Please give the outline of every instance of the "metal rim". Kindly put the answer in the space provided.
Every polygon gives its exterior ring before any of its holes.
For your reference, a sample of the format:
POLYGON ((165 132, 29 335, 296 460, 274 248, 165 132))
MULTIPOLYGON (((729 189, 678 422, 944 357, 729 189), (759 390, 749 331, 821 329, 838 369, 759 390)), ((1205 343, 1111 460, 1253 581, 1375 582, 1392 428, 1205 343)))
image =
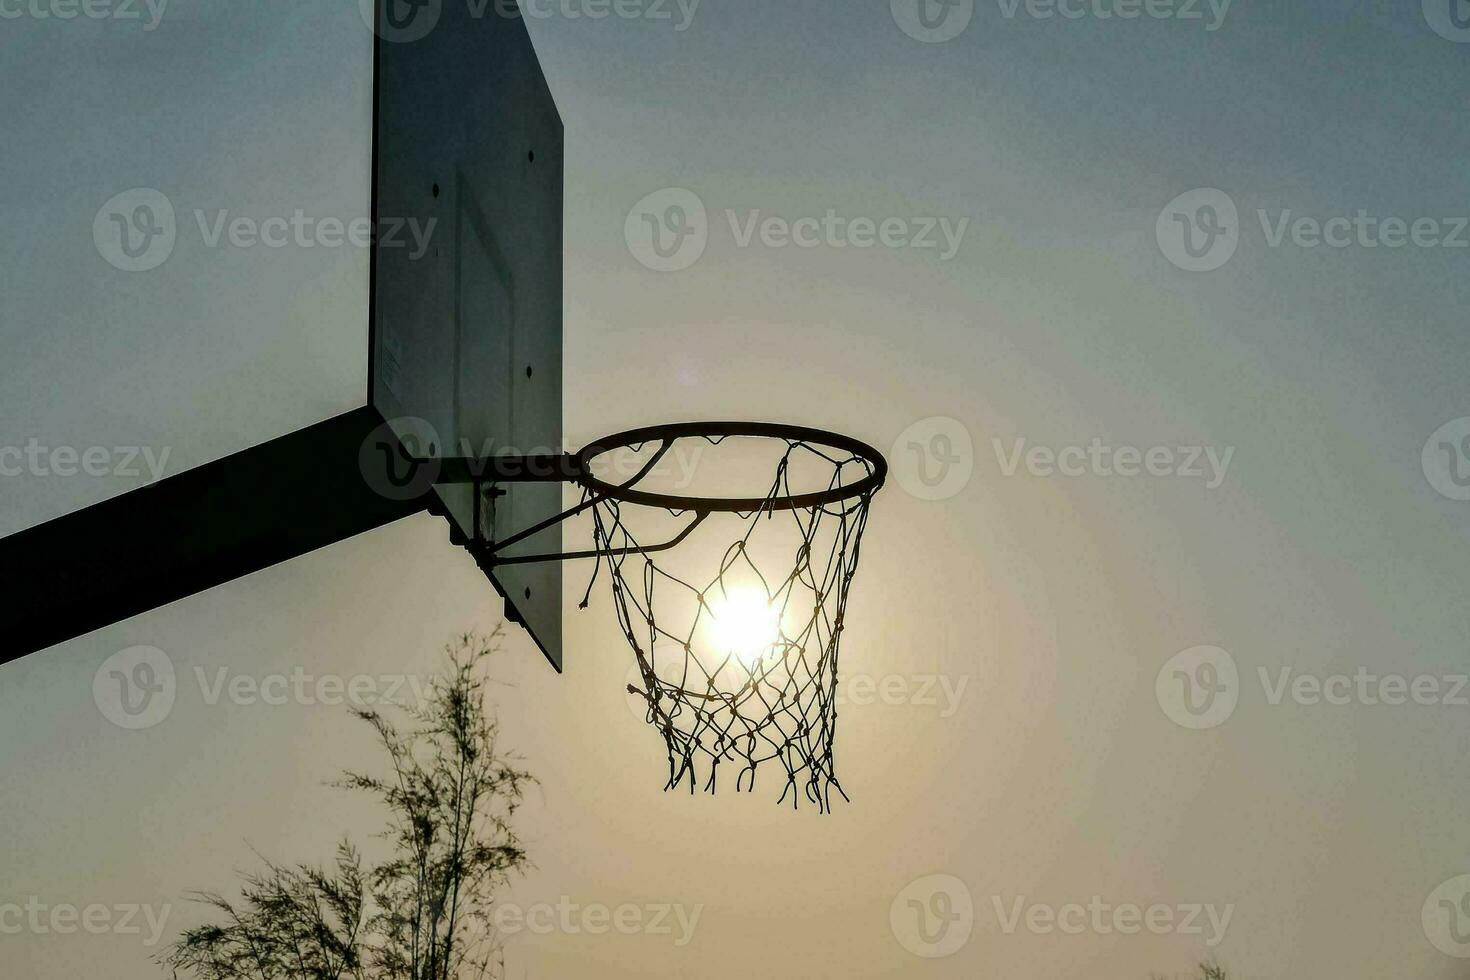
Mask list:
POLYGON ((844 435, 813 428, 775 423, 749 422, 690 422, 643 427, 604 438, 582 449, 576 457, 580 474, 577 483, 593 494, 622 502, 677 511, 747 513, 763 510, 785 511, 816 508, 871 495, 884 485, 889 467, 882 454, 864 442, 844 435), (870 474, 853 484, 777 500, 765 498, 705 498, 656 493, 608 483, 592 475, 591 462, 610 451, 687 438, 703 438, 720 441, 741 437, 763 438, 805 442, 850 453, 869 464, 870 474))

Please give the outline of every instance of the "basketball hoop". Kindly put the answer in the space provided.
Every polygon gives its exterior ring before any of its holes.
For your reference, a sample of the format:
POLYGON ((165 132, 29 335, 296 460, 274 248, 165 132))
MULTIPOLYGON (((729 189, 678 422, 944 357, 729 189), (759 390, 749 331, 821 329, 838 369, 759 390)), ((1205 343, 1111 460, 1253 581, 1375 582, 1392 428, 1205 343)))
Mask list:
POLYGON ((669 789, 686 782, 692 792, 701 778, 713 793, 721 764, 736 764, 736 790, 754 788, 758 766, 767 761, 782 766, 786 780, 780 800, 804 795, 823 812, 830 808, 832 790, 846 798, 836 775, 833 755, 839 651, 847 600, 872 497, 886 478, 886 463, 876 450, 844 436, 791 426, 731 423, 716 425, 693 424, 645 429, 611 438, 580 457, 589 473, 581 485, 599 498, 593 509, 596 544, 606 554, 620 624, 640 666, 644 686, 628 688, 647 702, 647 720, 661 733, 669 753, 669 789), (718 447, 732 438, 774 441, 781 450, 764 496, 739 498, 690 497, 639 490, 636 481, 614 486, 589 475, 599 454, 657 443, 653 460, 661 459, 685 439, 718 447), (624 519, 629 504, 695 515, 693 527, 718 519, 732 530, 717 539, 733 541, 698 580, 662 567, 624 519), (796 465, 826 470, 826 486, 802 491, 791 484, 796 465))
MULTIPOLYGON (((780 800, 799 805, 801 795, 823 812, 830 811, 833 791, 847 799, 835 772, 836 689, 847 602, 872 499, 887 478, 887 463, 878 451, 856 439, 815 429, 768 423, 715 422, 654 426, 612 436, 569 456, 504 458, 483 464, 476 482, 493 508, 496 482, 563 480, 582 487, 583 501, 565 513, 499 542, 473 541, 470 549, 485 566, 582 558, 597 559, 587 596, 606 564, 620 627, 636 658, 642 683, 627 690, 647 702, 646 720, 660 732, 668 753, 668 788, 716 790, 721 765, 734 765, 736 790, 752 791, 761 765, 779 766, 786 776, 780 800), (743 496, 703 495, 651 485, 672 458, 694 471, 710 449, 730 457, 725 470, 739 478, 757 474, 761 483, 743 496), (508 549, 577 514, 591 511, 595 549, 565 554, 509 556, 508 549), (631 475, 621 480, 597 472, 608 459, 622 462, 631 475), (657 527, 658 520, 677 524, 671 531, 657 527)), ((447 479, 465 479, 461 466, 449 466, 447 479)))

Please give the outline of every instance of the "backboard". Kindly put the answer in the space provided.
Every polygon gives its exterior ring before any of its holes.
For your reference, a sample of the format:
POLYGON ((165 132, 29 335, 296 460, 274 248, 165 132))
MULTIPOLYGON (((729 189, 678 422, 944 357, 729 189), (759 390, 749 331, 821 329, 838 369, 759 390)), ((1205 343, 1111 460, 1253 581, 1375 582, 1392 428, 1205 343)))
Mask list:
MULTIPOLYGON (((405 502, 370 498, 359 470, 359 451, 384 422, 424 419, 439 455, 561 448, 562 125, 515 4, 412 0, 273 5, 177 0, 138 19, 23 16, 9 23, 0 86, 13 96, 0 111, 14 173, 0 184, 0 204, 16 232, 0 243, 7 270, 0 348, 25 355, 0 360, 0 579, 23 618, 0 660, 72 637, 416 512, 405 502), (123 542, 138 562, 89 562, 101 542, 123 542)), ((555 564, 496 569, 508 616, 525 622, 552 663, 561 668, 560 571, 555 564)), ((557 485, 507 487, 487 536, 525 527, 560 510, 557 485)), ((469 488, 450 489, 433 505, 461 538, 473 533, 469 488)))
MULTIPOLYGON (((559 453, 562 449, 562 268, 563 126, 521 17, 510 15, 515 5, 381 0, 377 33, 375 211, 380 238, 375 252, 371 350, 372 405, 410 439, 428 431, 434 455, 472 458, 508 454, 559 453), (387 240, 390 228, 417 222, 433 244, 423 256, 387 240)), ((436 487, 446 514, 460 537, 502 539, 561 512, 563 491, 559 484, 517 484, 502 486, 477 530, 472 486, 436 487)), ((508 615, 522 622, 555 666, 562 668, 562 569, 553 563, 497 567, 491 577, 506 601, 508 615)), ((535 544, 559 550, 558 531, 535 544)))

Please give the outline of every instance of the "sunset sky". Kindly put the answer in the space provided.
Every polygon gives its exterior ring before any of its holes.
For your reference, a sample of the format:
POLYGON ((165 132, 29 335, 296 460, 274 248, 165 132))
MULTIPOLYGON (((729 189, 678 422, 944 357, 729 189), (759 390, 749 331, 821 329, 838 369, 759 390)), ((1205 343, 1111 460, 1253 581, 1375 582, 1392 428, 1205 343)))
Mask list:
MULTIPOLYGON (((906 0, 627 0, 605 18, 595 0, 541 0, 528 24, 566 126, 565 407, 569 447, 650 422, 726 418, 781 420, 849 433, 888 453, 894 474, 874 505, 844 632, 837 768, 851 801, 827 816, 777 806, 770 776, 752 795, 664 793, 665 748, 624 692, 632 665, 604 581, 578 611, 590 566, 566 566, 566 674, 558 676, 514 628, 495 669, 504 737, 541 781, 520 817, 535 867, 505 898, 520 909, 559 906, 554 927, 509 938, 510 977, 1138 978, 1179 973, 1214 955, 1241 978, 1464 977, 1470 943, 1434 918, 1470 867, 1469 668, 1470 430, 1468 41, 1446 3, 1066 0, 1062 8, 1000 0, 918 11, 906 0), (664 260, 633 232, 671 202, 702 208, 701 251, 664 260), (589 930, 586 908, 631 905, 647 928, 589 930), (1119 929, 1122 906, 1162 909, 1172 926, 1119 929)), ((156 20, 0 19, 1 210, 0 447, 148 448, 170 474, 353 408, 366 386, 366 251, 208 248, 194 214, 360 216, 368 212, 371 39, 354 0, 259 5, 173 0, 156 20), (99 207, 129 188, 157 188, 177 209, 178 243, 159 270, 128 274, 99 257, 92 230, 99 207)), ((379 815, 325 782, 372 759, 369 732, 310 692, 275 706, 228 690, 294 674, 422 683, 455 633, 495 628, 501 602, 440 520, 422 515, 0 668, 0 973, 18 978, 154 979, 160 946, 205 916, 186 893, 227 887, 255 850, 282 861, 325 860, 344 831, 367 838, 379 815), (139 645, 163 651, 177 673, 177 699, 156 725, 128 731, 98 709, 93 680, 109 658, 139 645), (143 906, 162 918, 156 946, 143 934, 8 933, 4 906, 143 906)), ((0 535, 147 483, 143 454, 135 476, 0 475, 0 535)))

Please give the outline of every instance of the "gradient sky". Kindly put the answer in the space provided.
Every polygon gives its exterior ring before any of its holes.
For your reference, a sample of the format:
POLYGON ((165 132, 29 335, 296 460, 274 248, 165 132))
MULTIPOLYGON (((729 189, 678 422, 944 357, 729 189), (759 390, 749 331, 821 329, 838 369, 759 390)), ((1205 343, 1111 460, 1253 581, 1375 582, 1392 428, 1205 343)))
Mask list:
MULTIPOLYGON (((688 418, 774 418, 845 431, 892 452, 895 476, 874 507, 844 639, 844 678, 961 692, 951 711, 917 697, 844 708, 836 759, 852 802, 828 817, 776 808, 772 796, 662 794, 663 748, 621 693, 631 664, 605 590, 577 612, 588 568, 567 568, 567 674, 556 677, 525 637, 512 633, 499 666, 504 732, 542 782, 522 816, 536 868, 506 897, 513 902, 703 906, 691 943, 660 935, 521 934, 509 946, 511 977, 1134 977, 1181 972, 1212 951, 1242 977, 1465 977, 1468 967, 1437 949, 1420 913, 1440 884, 1470 871, 1470 706, 1272 703, 1257 674, 1453 676, 1469 672, 1470 503, 1439 493, 1420 453, 1439 427, 1469 415, 1466 248, 1273 245, 1259 216, 1440 218, 1470 215, 1469 43, 1419 3, 1239 0, 1214 20, 1045 18, 980 1, 966 30, 938 44, 909 37, 887 0, 703 0, 689 20, 569 18, 559 0, 529 24, 567 128, 566 409, 569 446, 634 425, 688 418), (830 208, 845 218, 969 220, 959 251, 742 245, 727 216, 823 217, 830 208), (1224 941, 1211 951, 1201 935, 1005 932, 994 904, 1066 904, 1234 907, 1224 941), (1234 454, 1222 479, 1005 471, 1018 439, 1030 446, 1205 447, 1234 454), (669 187, 693 191, 707 208, 709 248, 690 269, 660 274, 640 264, 623 231, 635 203, 669 187), (1192 731, 1173 722, 1155 681, 1173 657, 1204 645, 1227 650, 1239 673, 1237 709, 1219 727, 1192 731), (1155 227, 1170 202, 1201 187, 1223 191, 1239 211, 1236 254, 1208 273, 1179 269, 1155 227), (974 905, 973 934, 951 956, 927 959, 905 942, 903 902, 933 874, 956 878, 974 905), (969 436, 944 500, 926 500, 915 451, 938 432, 969 436)), ((98 207, 133 186, 163 189, 188 227, 191 212, 365 214, 369 39, 352 0, 262 6, 175 0, 158 23, 0 19, 7 150, 0 157, 0 209, 15 227, 0 243, 0 446, 167 446, 176 470, 348 409, 365 386, 363 254, 205 250, 194 232, 156 273, 123 274, 100 259, 89 234, 98 207)), ((324 860, 343 829, 370 833, 374 815, 322 784, 370 748, 341 707, 207 704, 194 674, 427 674, 452 633, 495 626, 500 603, 439 521, 412 519, 0 668, 0 902, 173 905, 165 936, 202 919, 184 893, 226 886, 253 846, 281 860, 324 860), (91 682, 104 660, 137 644, 165 650, 182 678, 173 714, 148 731, 122 731, 96 709, 91 682)), ((6 977, 157 977, 138 936, 0 935, 6 977)), ((0 533, 130 488, 138 479, 1 476, 0 533)))

